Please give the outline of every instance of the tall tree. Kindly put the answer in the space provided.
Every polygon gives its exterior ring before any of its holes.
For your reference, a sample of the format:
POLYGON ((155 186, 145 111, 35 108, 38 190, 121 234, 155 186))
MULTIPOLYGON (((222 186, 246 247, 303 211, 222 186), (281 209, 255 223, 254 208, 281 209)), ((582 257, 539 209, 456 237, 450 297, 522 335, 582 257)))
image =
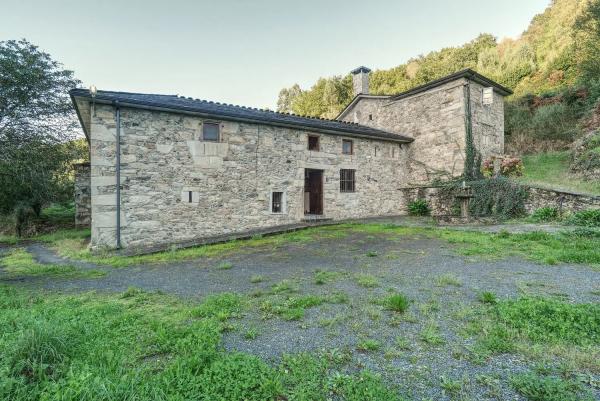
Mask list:
POLYGON ((19 206, 30 207, 39 215, 43 205, 60 199, 64 194, 64 177, 69 168, 71 159, 81 156, 81 147, 75 146, 69 142, 76 137, 77 129, 76 117, 67 91, 81 83, 75 78, 72 71, 63 69, 62 65, 34 45, 25 40, 0 41, 0 189, 0 212, 7 213, 19 206))

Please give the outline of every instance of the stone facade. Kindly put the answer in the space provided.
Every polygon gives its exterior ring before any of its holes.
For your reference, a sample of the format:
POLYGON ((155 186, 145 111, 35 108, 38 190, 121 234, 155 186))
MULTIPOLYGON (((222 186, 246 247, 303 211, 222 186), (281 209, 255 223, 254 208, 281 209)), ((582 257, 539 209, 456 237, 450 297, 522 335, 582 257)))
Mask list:
POLYGON ((91 199, 90 176, 90 163, 79 163, 74 165, 75 175, 74 195, 75 209, 75 225, 78 227, 89 227, 91 223, 91 199))
MULTIPOLYGON (((354 155, 342 155, 342 137, 267 125, 220 121, 221 138, 219 143, 199 141, 203 119, 180 114, 121 107, 121 239, 123 247, 136 247, 189 241, 193 239, 299 222, 304 218, 304 182, 305 169, 323 170, 323 218, 340 219, 399 214, 404 207, 396 189, 407 180, 406 149, 393 142, 353 138, 354 155), (340 193, 340 169, 356 169, 356 192, 340 193), (282 213, 271 213, 270 202, 272 192, 283 192, 285 205, 282 213), (307 151, 307 135, 319 135, 320 151, 307 151)), ((91 116, 91 130, 92 249, 114 248, 116 244, 115 108, 108 105, 96 105, 95 116, 91 116)))
POLYGON ((483 85, 461 78, 416 94, 396 100, 391 97, 366 96, 344 111, 339 118, 346 121, 374 127, 414 137, 414 142, 409 145, 408 158, 410 171, 409 180, 410 184, 422 184, 437 179, 457 177, 464 173, 467 122, 466 113, 466 91, 470 90, 471 118, 474 145, 483 160, 489 156, 503 153, 504 142, 503 96, 495 92, 492 105, 483 105, 482 99, 483 85))
POLYGON ((355 74, 355 90, 361 92, 338 119, 359 125, 267 113, 259 110, 200 101, 204 109, 193 109, 193 99, 182 100, 176 96, 133 94, 109 92, 94 98, 77 90, 74 102, 90 144, 91 246, 94 250, 115 248, 119 237, 123 248, 134 249, 166 247, 170 244, 189 244, 203 239, 235 235, 276 227, 288 227, 314 217, 335 220, 405 214, 408 203, 416 198, 428 198, 436 210, 447 208, 443 200, 437 201, 433 190, 405 188, 418 183, 428 183, 437 178, 457 177, 463 174, 468 123, 466 101, 469 93, 474 147, 482 157, 503 152, 503 101, 501 93, 494 93, 492 105, 482 105, 483 86, 460 74, 396 97, 368 95, 368 69, 360 67, 355 74), (116 150, 117 125, 116 120, 117 100, 120 112, 120 202, 117 206, 116 150), (219 141, 202 141, 203 124, 218 124, 219 141), (354 170, 354 191, 341 191, 342 170, 354 170), (343 140, 352 140, 353 150, 350 155, 343 152, 343 140), (309 136, 319 137, 317 150, 309 150, 309 136), (117 212, 120 208, 120 231, 117 235, 117 212), (281 210, 273 211, 280 198, 281 210), (318 212, 308 206, 319 203, 318 212))

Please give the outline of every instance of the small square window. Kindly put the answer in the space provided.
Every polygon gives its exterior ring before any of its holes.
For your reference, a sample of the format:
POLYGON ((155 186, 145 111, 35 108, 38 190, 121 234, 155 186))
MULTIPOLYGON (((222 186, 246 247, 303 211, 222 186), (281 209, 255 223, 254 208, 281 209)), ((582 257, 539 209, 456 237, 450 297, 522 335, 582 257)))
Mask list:
POLYGON ((219 123, 205 122, 202 125, 202 139, 205 141, 213 141, 218 142, 219 140, 219 130, 220 126, 219 123))
POLYGON ((343 141, 342 139, 342 153, 348 155, 352 155, 353 153, 353 141, 344 139, 343 141))
POLYGON ((308 150, 315 151, 319 151, 320 149, 319 136, 308 135, 308 150))
POLYGON ((355 192, 355 170, 351 169, 340 169, 340 192, 355 192))
POLYGON ((272 213, 282 213, 283 211, 283 192, 272 192, 272 194, 271 209, 272 213))

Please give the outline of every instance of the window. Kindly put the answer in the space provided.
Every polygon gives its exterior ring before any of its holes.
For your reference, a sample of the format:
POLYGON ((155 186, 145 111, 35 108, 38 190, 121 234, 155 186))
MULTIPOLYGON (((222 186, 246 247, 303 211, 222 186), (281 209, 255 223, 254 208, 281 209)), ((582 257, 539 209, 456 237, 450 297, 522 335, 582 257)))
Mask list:
POLYGON ((351 169, 340 169, 340 192, 355 192, 355 170, 351 169))
POLYGON ((343 154, 352 155, 353 153, 353 141, 344 139, 343 141, 342 139, 342 152, 343 154))
POLYGON ((370 113, 368 117, 369 121, 372 121, 373 119, 372 113, 371 115, 370 113))
POLYGON ((219 123, 209 122, 204 122, 202 125, 202 139, 205 141, 213 141, 218 142, 219 140, 219 130, 220 126, 219 123))
POLYGON ((283 192, 272 192, 271 207, 272 214, 273 213, 283 213, 283 192))
POLYGON ((188 191, 188 203, 192 203, 193 199, 193 193, 192 191, 188 191))
POLYGON ((308 150, 314 151, 318 151, 320 150, 319 137, 317 136, 309 135, 308 138, 308 150))

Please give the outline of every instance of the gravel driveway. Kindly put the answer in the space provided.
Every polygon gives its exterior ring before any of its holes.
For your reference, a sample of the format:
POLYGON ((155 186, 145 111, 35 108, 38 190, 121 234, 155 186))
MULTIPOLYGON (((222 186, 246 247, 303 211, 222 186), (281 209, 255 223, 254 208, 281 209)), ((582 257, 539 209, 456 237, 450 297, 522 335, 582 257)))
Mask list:
MULTIPOLYGON (((352 233, 345 238, 331 238, 308 242, 288 243, 276 248, 259 248, 232 253, 222 257, 162 265, 139 266, 116 269, 81 263, 80 268, 100 268, 108 273, 105 277, 93 279, 68 279, 28 278, 12 284, 63 291, 96 291, 121 292, 132 286, 151 291, 158 290, 184 297, 200 297, 225 291, 246 295, 251 306, 223 338, 226 349, 249 352, 274 361, 287 353, 324 351, 336 357, 350 358, 349 369, 369 368, 399 386, 403 393, 417 400, 426 399, 521 399, 507 384, 508 375, 532 368, 531 363, 516 355, 495 356, 484 364, 475 364, 464 357, 474 340, 461 334, 466 323, 465 316, 478 305, 477 296, 482 291, 492 291, 500 298, 515 298, 524 294, 537 294, 577 302, 600 302, 600 273, 582 265, 566 265, 546 266, 514 258, 497 261, 476 260, 457 255, 447 242, 415 236, 400 237, 382 234, 352 233), (292 321, 265 315, 263 308, 265 302, 308 294, 320 295, 345 294, 347 301, 342 303, 327 303, 308 309, 303 319, 292 321), (381 307, 379 301, 393 290, 401 292, 411 299, 410 311, 401 317, 381 307), (443 382, 449 380, 461 382, 460 392, 451 394, 444 390, 443 382), (438 333, 441 343, 422 341, 423 333, 429 328, 438 333), (356 350, 364 340, 375 340, 379 345, 372 350, 356 350), (330 272, 324 285, 315 282, 316 271, 330 272), (273 296, 273 286, 284 281, 287 291, 273 296), (359 281, 366 277, 370 279, 369 287, 359 281)), ((27 248, 43 263, 66 263, 39 244, 27 248)))

